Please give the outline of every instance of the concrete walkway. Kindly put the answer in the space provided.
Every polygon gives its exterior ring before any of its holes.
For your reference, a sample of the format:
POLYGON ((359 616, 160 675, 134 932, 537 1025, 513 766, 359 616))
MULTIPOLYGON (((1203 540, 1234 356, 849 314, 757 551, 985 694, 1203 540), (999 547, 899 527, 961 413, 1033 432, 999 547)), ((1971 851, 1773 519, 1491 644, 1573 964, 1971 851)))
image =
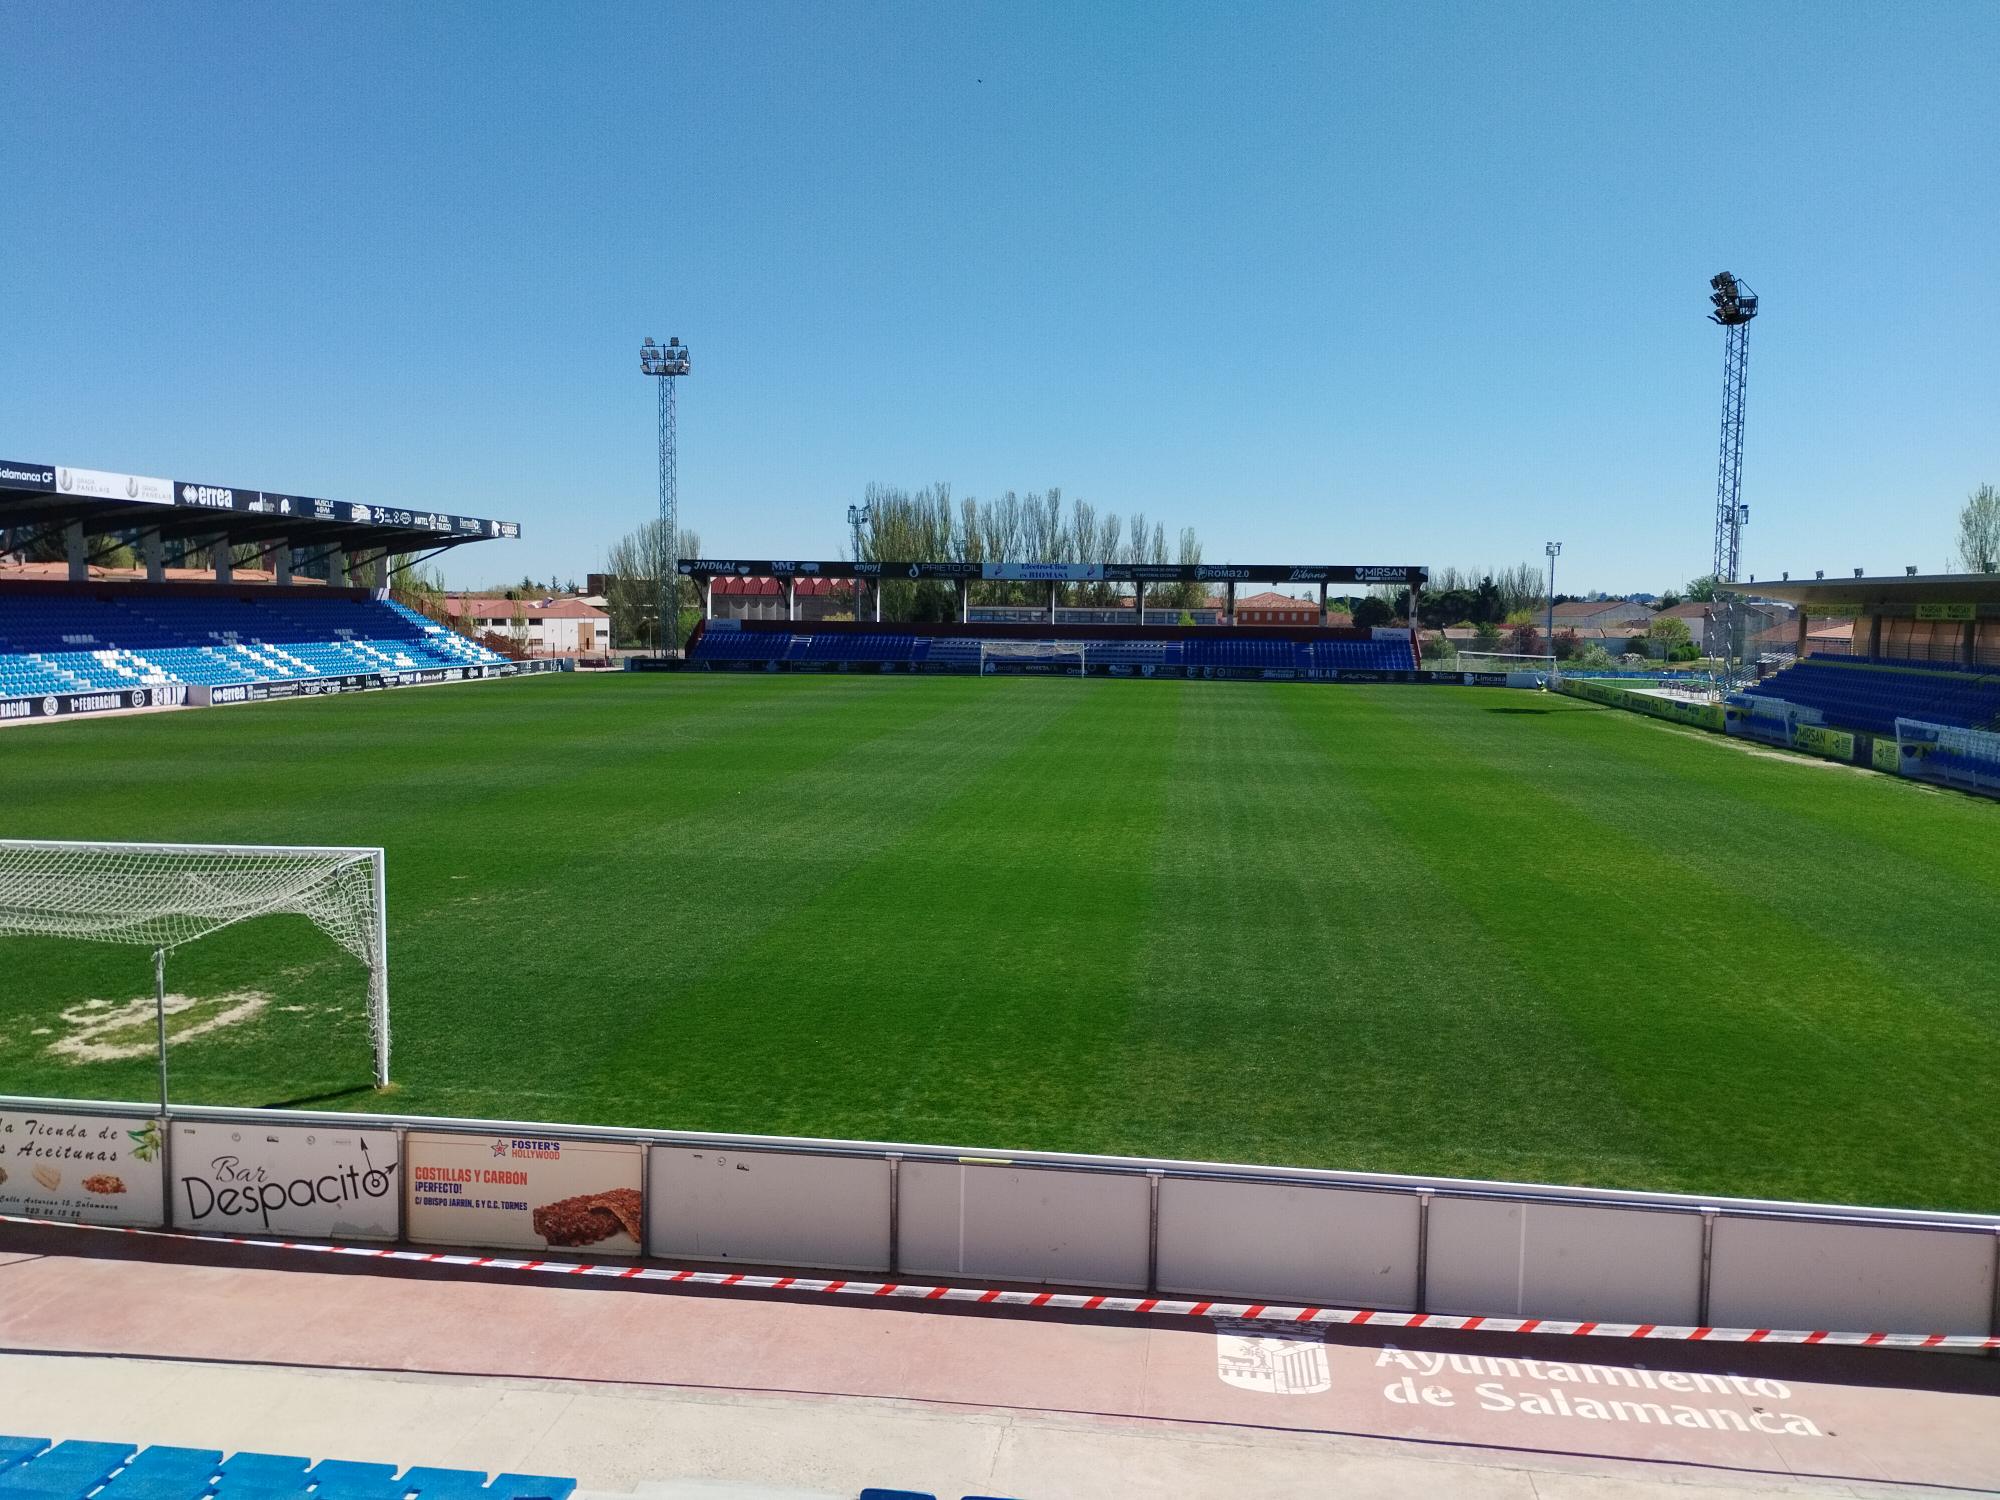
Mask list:
POLYGON ((664 1479, 717 1479, 852 1496, 863 1484, 897 1484, 938 1493, 1061 1497, 1456 1496, 1529 1497, 1963 1493, 2000 1486, 2000 1361, 1885 1352, 1410 1335, 1395 1345, 1356 1329, 1303 1339, 1161 1319, 1081 1320, 913 1305, 811 1301, 383 1265, 81 1232, 0 1225, 0 1431, 275 1450, 358 1459, 575 1475, 588 1490, 627 1492, 664 1479))

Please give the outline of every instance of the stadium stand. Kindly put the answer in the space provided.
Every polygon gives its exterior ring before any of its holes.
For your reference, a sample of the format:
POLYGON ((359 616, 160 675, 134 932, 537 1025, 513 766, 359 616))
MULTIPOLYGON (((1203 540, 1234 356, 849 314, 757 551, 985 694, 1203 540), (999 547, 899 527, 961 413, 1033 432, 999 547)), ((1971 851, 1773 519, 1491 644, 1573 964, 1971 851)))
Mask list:
POLYGON ((12 1500, 290 1500, 494 1500, 566 1500, 577 1488, 574 1478, 506 1473, 489 1478, 483 1471, 413 1467, 398 1476, 396 1464, 327 1460, 315 1465, 306 1457, 243 1451, 225 1459, 221 1451, 159 1446, 136 1450, 132 1444, 79 1441, 50 1442, 45 1438, 0 1435, 0 1495, 12 1500))
MULTIPOLYGON (((0 1496, 8 1500, 568 1500, 578 1489, 574 1478, 506 1473, 490 1478, 484 1471, 414 1466, 399 1474, 396 1464, 339 1460, 312 1461, 304 1456, 241 1452, 225 1459, 221 1450, 69 1440, 52 1444, 48 1438, 0 1435, 0 1496)), ((941 1500, 934 1492, 869 1486, 859 1492, 858 1500, 941 1500)), ((963 1500, 1003 1500, 1007 1497, 968 1495, 963 1500)), ((730 1487, 710 1486, 704 1492, 725 1495, 730 1487)))
POLYGON ((173 593, 124 588, 91 592, 0 592, 0 698, 123 689, 164 684, 229 685, 501 663, 504 658, 394 602, 334 590, 263 590, 243 594, 213 589, 173 593))
POLYGON ((1816 712, 1827 724, 1893 737, 1897 718, 1975 729, 1993 727, 2000 718, 2000 673, 1988 668, 1966 668, 1930 663, 1919 664, 1884 658, 1836 658, 1806 657, 1745 690, 1745 696, 1778 701, 1816 712))
POLYGON ((789 624, 726 621, 705 623, 689 646, 689 660, 697 667, 740 670, 763 668, 919 670, 931 672, 1074 670, 1080 654, 1092 673, 1126 676, 1267 676, 1327 680, 1350 674, 1409 673, 1418 666, 1407 633, 1376 639, 1369 632, 1217 627, 1152 627, 1142 636, 1136 628, 960 624, 911 625, 894 630, 833 623, 789 624), (1007 650, 998 662, 986 648, 1004 644, 1007 650))

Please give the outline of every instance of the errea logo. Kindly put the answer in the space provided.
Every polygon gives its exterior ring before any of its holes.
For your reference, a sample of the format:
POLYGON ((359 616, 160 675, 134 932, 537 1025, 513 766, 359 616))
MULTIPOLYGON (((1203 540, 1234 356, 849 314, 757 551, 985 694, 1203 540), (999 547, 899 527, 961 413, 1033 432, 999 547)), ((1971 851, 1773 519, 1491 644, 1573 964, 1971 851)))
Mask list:
POLYGON ((180 498, 183 504, 215 508, 233 508, 235 501, 234 491, 228 488, 189 484, 182 484, 180 498))

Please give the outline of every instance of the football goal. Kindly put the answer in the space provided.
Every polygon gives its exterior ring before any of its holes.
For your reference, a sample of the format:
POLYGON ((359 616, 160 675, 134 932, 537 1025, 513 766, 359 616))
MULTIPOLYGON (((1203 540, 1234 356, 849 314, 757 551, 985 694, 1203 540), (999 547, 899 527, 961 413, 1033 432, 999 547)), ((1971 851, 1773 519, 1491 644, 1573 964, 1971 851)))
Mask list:
POLYGON ((1004 672, 1051 673, 1084 675, 1087 667, 1087 647, 1083 641, 985 640, 981 642, 981 673, 988 674, 1004 672))
POLYGON ((388 1083, 390 1044, 383 850, 372 848, 113 843, 0 840, 0 936, 43 936, 154 949, 162 1109, 167 1105, 165 967, 167 954, 210 933, 259 917, 288 913, 305 917, 366 968, 368 1013, 377 1087, 388 1083))
POLYGON ((1438 670, 1491 674, 1534 673, 1546 679, 1556 674, 1556 658, 1551 654, 1538 654, 1462 651, 1454 658, 1425 662, 1426 667, 1438 670))

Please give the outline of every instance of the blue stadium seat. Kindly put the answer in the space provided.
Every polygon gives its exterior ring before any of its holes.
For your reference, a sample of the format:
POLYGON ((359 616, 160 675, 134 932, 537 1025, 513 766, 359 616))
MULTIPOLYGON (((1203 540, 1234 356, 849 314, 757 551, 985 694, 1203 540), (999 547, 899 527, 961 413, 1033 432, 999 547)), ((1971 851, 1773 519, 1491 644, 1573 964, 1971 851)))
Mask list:
POLYGON ((489 1476, 483 1471, 425 1467, 413 1467, 404 1474, 402 1482, 417 1494, 420 1500, 468 1500, 484 1491, 489 1476))
POLYGON ((303 1456, 277 1455, 255 1452, 238 1452, 218 1466, 220 1481, 217 1492, 225 1495, 253 1488, 274 1491, 305 1488, 309 1459, 303 1456))
POLYGON ((100 1485, 132 1455, 133 1447, 125 1444, 71 1440, 59 1443, 34 1457, 18 1463, 0 1473, 0 1495, 26 1500, 79 1500, 100 1485))
POLYGON ((938 1500, 934 1492, 922 1492, 910 1490, 869 1487, 860 1492, 859 1500, 938 1500))
POLYGON ((160 1445, 143 1449, 106 1483, 94 1500, 199 1500, 210 1491, 223 1456, 220 1450, 192 1449, 160 1445))
POLYGON ((484 1493, 488 1500, 565 1500, 577 1488, 575 1479, 505 1473, 495 1477, 484 1493))
POLYGON ((1829 724, 1890 737, 1897 717, 1968 728, 1986 728, 2000 718, 2000 673, 1876 659, 1805 658, 1745 690, 1750 695, 1817 710, 1829 724))
POLYGON ((254 598, 218 590, 214 596, 153 595, 136 588, 112 588, 86 597, 0 592, 0 698, 125 689, 161 684, 222 685, 497 663, 504 658, 394 602, 348 597, 302 587, 295 592, 260 591, 254 598))
POLYGON ((49 1446, 48 1438, 0 1435, 0 1473, 38 1454, 49 1446))

